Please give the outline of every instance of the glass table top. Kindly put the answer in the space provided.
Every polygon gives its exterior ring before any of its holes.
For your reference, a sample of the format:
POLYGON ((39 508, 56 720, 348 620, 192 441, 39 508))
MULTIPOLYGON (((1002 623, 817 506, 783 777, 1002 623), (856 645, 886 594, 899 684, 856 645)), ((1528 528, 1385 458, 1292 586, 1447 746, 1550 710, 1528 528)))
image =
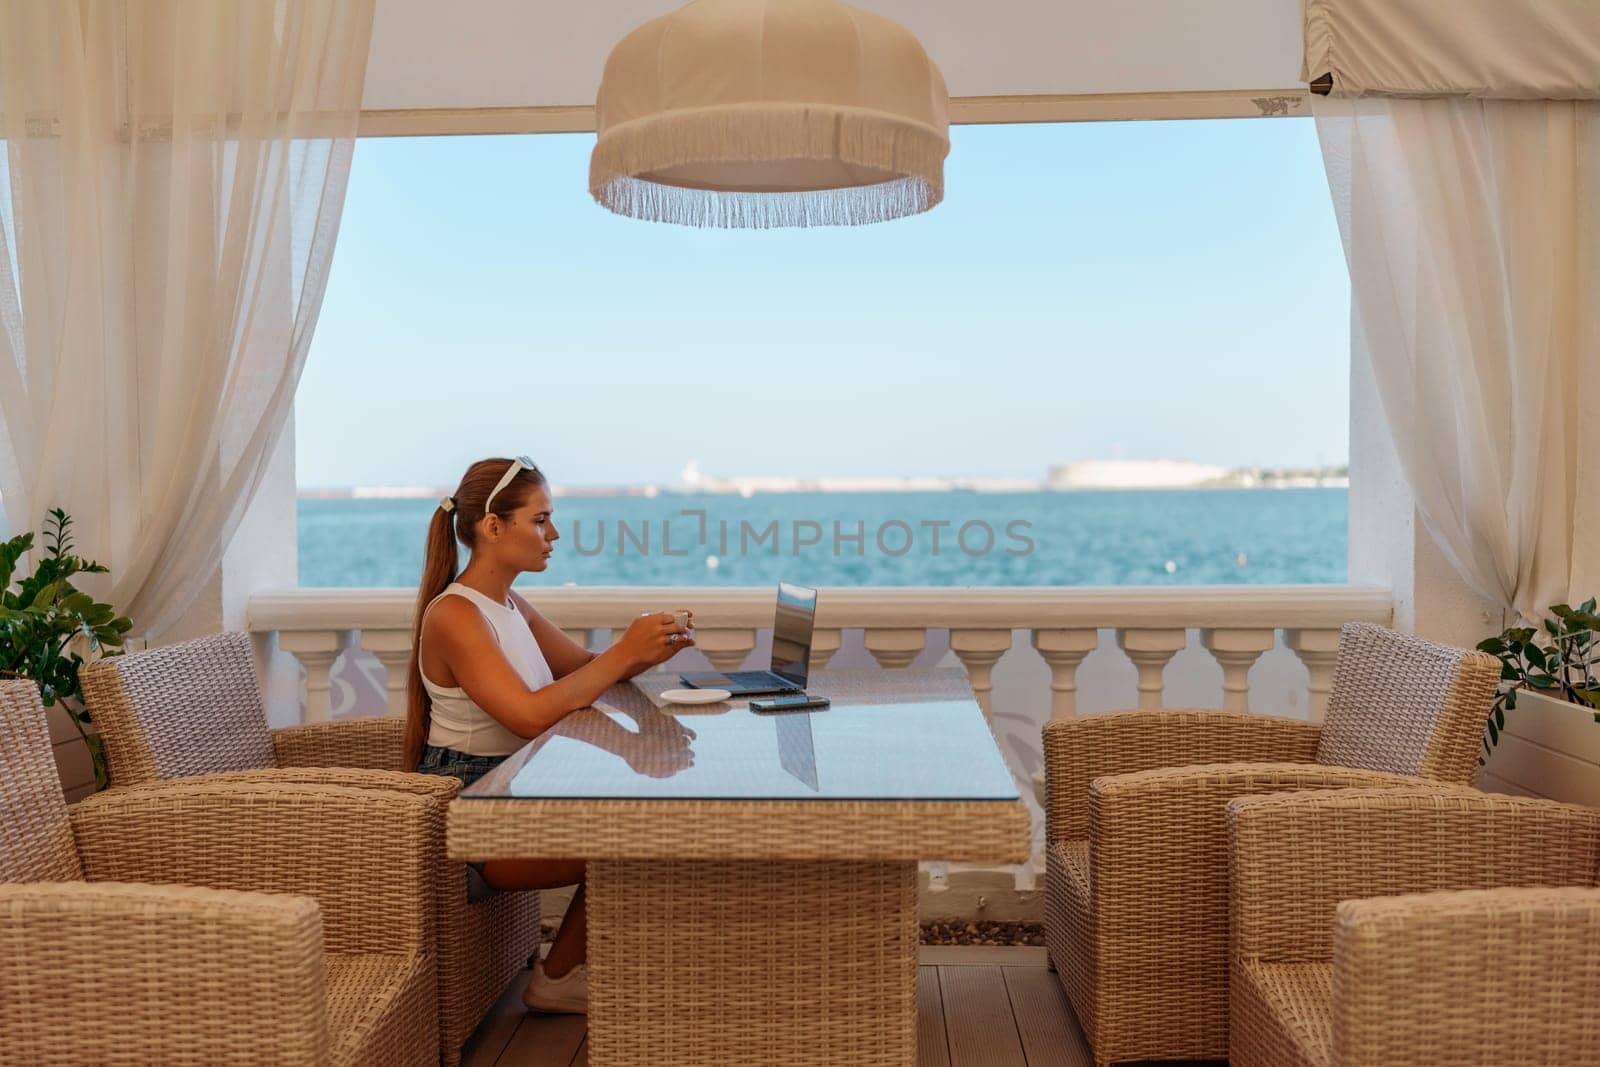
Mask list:
MULTIPOLYGON (((464 799, 881 800, 983 801, 1019 799, 1017 788, 974 698, 946 692, 918 693, 916 687, 887 682, 879 694, 845 686, 856 697, 813 712, 751 713, 742 700, 684 709, 662 708, 645 688, 630 683, 614 687, 592 707, 572 713, 461 794, 464 799)), ((828 696, 827 684, 811 688, 828 696)))

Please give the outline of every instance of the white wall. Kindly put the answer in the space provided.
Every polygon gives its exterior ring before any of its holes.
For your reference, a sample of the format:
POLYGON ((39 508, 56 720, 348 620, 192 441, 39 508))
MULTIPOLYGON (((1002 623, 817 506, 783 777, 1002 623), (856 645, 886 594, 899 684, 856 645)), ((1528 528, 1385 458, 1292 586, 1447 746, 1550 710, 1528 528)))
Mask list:
MULTIPOLYGON (((1076 94, 1278 89, 1297 86, 1302 55, 1299 0, 1116 0, 986 0, 855 0, 856 5, 894 18, 916 33, 945 75, 951 95, 1076 94)), ((605 58, 614 42, 640 23, 678 7, 680 0, 454 0, 378 0, 363 105, 368 109, 517 107, 592 104, 605 58)))

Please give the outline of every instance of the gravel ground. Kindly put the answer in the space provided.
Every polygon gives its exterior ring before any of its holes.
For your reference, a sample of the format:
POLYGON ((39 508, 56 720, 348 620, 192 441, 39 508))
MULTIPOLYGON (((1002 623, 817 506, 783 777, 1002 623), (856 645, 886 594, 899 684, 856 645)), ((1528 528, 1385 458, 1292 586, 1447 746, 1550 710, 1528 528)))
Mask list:
MULTIPOLYGON (((922 923, 920 943, 930 945, 1036 946, 1041 947, 1045 945, 1043 925, 1039 923, 987 921, 943 921, 922 923)), ((543 939, 547 943, 554 938, 556 928, 555 924, 544 924, 543 939)))
POLYGON ((1017 921, 942 921, 921 923, 921 943, 927 945, 1040 946, 1045 945, 1043 924, 1017 921))

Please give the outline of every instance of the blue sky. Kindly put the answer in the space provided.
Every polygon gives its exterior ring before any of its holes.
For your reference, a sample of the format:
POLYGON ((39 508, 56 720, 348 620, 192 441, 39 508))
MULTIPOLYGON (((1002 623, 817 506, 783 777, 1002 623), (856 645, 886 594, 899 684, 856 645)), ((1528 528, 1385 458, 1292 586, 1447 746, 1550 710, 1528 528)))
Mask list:
POLYGON ((749 232, 701 231, 616 218, 594 205, 585 190, 592 135, 371 139, 359 141, 327 295, 297 398, 297 474, 301 486, 454 484, 465 464, 484 455, 530 453, 559 485, 673 483, 691 458, 712 475, 1042 477, 1048 464, 1074 459, 1167 457, 1236 466, 1341 463, 1348 457, 1348 283, 1311 120, 1287 119, 954 127, 945 202, 924 216, 864 228, 749 232))

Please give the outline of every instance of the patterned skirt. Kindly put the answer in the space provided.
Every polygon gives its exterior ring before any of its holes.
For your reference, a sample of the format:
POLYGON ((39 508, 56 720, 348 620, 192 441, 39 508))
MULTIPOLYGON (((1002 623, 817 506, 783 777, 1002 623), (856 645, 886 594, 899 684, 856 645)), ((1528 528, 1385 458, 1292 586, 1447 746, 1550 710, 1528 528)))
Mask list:
POLYGON ((504 760, 507 756, 487 756, 467 754, 454 749, 424 745, 422 756, 416 769, 420 773, 450 776, 460 779, 465 787, 473 784, 504 760))
MULTIPOLYGON (((417 769, 418 773, 452 776, 462 781, 463 787, 470 786, 504 760, 506 756, 486 756, 467 754, 454 749, 425 745, 417 769)), ((468 902, 476 902, 487 898, 496 892, 484 879, 481 863, 467 863, 468 902)))

